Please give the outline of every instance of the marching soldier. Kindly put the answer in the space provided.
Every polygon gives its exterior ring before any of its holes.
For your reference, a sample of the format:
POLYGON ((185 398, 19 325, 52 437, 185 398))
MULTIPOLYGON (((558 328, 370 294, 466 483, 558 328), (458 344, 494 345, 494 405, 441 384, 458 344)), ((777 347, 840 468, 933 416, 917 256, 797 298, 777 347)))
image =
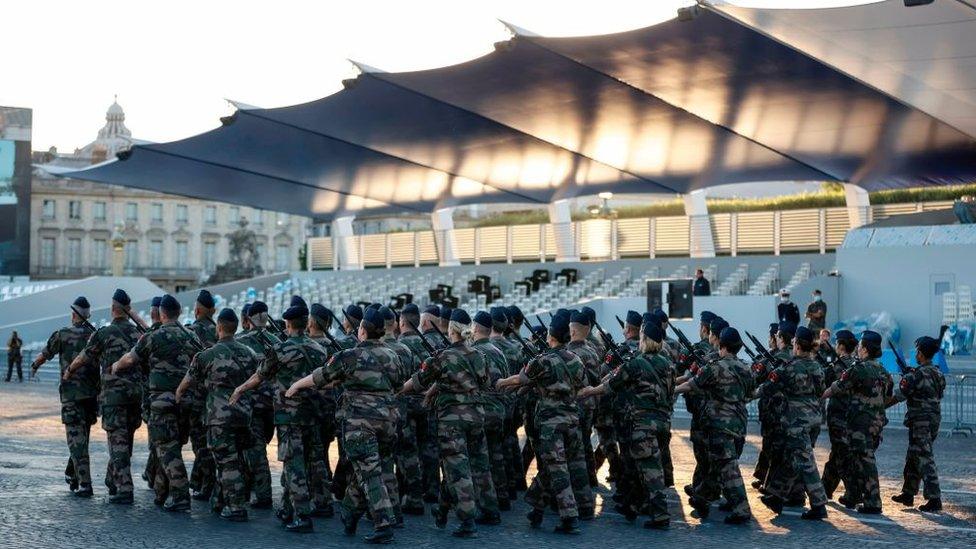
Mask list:
POLYGON ((194 356, 189 370, 174 394, 178 403, 191 384, 204 385, 207 395, 205 420, 208 430, 208 447, 213 453, 217 470, 217 483, 211 498, 212 510, 220 513, 220 517, 233 522, 247 521, 247 512, 244 506, 247 497, 243 472, 243 452, 252 446, 250 428, 251 400, 246 397, 231 405, 229 398, 235 388, 246 380, 256 367, 257 357, 251 349, 234 339, 238 326, 238 319, 233 310, 225 308, 219 314, 217 320, 217 343, 194 356))
MULTIPOLYGON (((760 456, 753 474, 757 480, 753 482, 753 486, 758 488, 761 493, 766 493, 768 486, 784 463, 785 419, 787 404, 782 392, 771 390, 759 394, 758 404, 762 438, 762 444, 760 456)), ((777 323, 774 334, 774 324, 770 326, 771 354, 779 364, 786 364, 792 357, 793 340, 797 327, 789 321, 777 323)), ((763 363, 757 379, 757 385, 761 386, 767 380, 770 373, 775 369, 776 365, 763 363)), ((793 488, 787 501, 788 505, 803 505, 798 488, 793 488)))
MULTIPOLYGON (((691 484, 684 487, 684 491, 690 498, 694 493, 694 487, 701 484, 703 478, 708 469, 708 453, 707 438, 704 426, 703 410, 707 396, 704 392, 692 393, 685 392, 684 397, 686 408, 692 417, 689 434, 696 463, 693 473, 691 484)), ((702 311, 699 316, 699 341, 693 345, 695 352, 700 356, 707 356, 716 351, 709 341, 710 327, 711 323, 720 317, 709 311, 702 311)), ((691 357, 686 357, 684 361, 676 366, 676 374, 680 377, 690 377, 691 357)))
POLYGON ((938 340, 924 335, 915 342, 917 367, 903 374, 896 393, 890 404, 907 400, 907 412, 904 422, 909 431, 909 443, 904 471, 904 481, 901 493, 891 498, 895 501, 909 507, 914 504, 914 497, 918 492, 920 484, 924 481, 924 496, 928 501, 919 507, 920 511, 934 512, 942 510, 941 494, 933 449, 933 444, 938 434, 941 420, 941 402, 946 386, 944 377, 932 360, 940 348, 938 340))
MULTIPOLYGON (((148 448, 149 452, 146 465, 142 477, 150 489, 154 489, 154 484, 158 471, 158 463, 157 454, 152 444, 152 441, 147 437, 148 448)), ((150 303, 150 325, 147 331, 153 331, 161 325, 159 308, 161 301, 161 296, 154 296, 150 303)), ((142 411, 142 420, 148 427, 150 410, 150 392, 148 388, 148 379, 146 379, 143 388, 142 411)))
MULTIPOLYGON (((321 447, 314 450, 314 455, 319 456, 311 465, 318 472, 310 477, 310 481, 314 479, 322 481, 310 486, 314 502, 313 516, 327 518, 333 516, 335 499, 330 489, 331 481, 331 471, 329 461, 329 449, 336 436, 337 421, 336 416, 338 395, 334 389, 321 390, 315 395, 318 413, 317 420, 321 447)), ((329 357, 340 350, 342 345, 336 346, 325 336, 331 324, 331 311, 321 304, 313 303, 310 309, 308 332, 310 339, 319 344, 329 357)))
POLYGON ((540 462, 540 476, 534 480, 526 495, 526 500, 533 508, 528 517, 534 527, 540 526, 546 505, 545 492, 547 488, 555 498, 560 517, 556 531, 568 534, 580 534, 579 521, 581 516, 587 519, 593 517, 594 505, 579 427, 579 409, 576 400, 577 393, 586 385, 584 367, 578 357, 563 347, 569 340, 569 319, 564 315, 556 315, 551 321, 548 336, 548 350, 532 359, 520 373, 498 381, 497 388, 531 385, 539 392, 539 398, 535 408, 535 424, 539 431, 537 455, 540 462))
POLYGON ((474 316, 471 337, 471 347, 482 353, 489 376, 489 383, 484 392, 484 402, 485 420, 484 427, 488 449, 492 482, 496 489, 499 510, 506 511, 511 509, 511 504, 505 493, 509 484, 506 474, 505 431, 506 403, 513 395, 504 395, 493 387, 497 381, 508 376, 508 365, 505 355, 491 342, 492 316, 486 311, 480 311, 474 316))
POLYGON ((133 485, 131 473, 131 461, 134 433, 141 424, 142 375, 141 371, 116 372, 112 365, 130 350, 139 338, 139 330, 130 321, 128 311, 131 300, 125 290, 117 289, 113 295, 111 307, 112 322, 92 334, 83 350, 79 353, 61 376, 67 381, 71 380, 75 372, 88 363, 95 363, 101 373, 101 391, 99 397, 103 429, 107 432, 109 451, 109 460, 105 481, 110 493, 109 503, 131 504, 133 500, 133 485))
MULTIPOLYGON (((850 404, 850 394, 834 394, 829 400, 826 410, 826 420, 831 447, 828 459, 824 466, 822 480, 827 498, 830 499, 841 481, 845 483, 845 492, 851 491, 849 473, 850 463, 850 435, 846 417, 848 408, 850 404)), ((855 363, 853 354, 857 345, 857 341, 853 333, 847 330, 841 330, 837 332, 835 350, 837 357, 832 364, 835 382, 855 363)))
POLYGON ((344 349, 349 349, 355 347, 358 342, 357 336, 359 325, 363 317, 363 311, 361 307, 353 304, 348 306, 342 310, 343 314, 341 333, 336 339, 344 349))
MULTIPOLYGON (((509 436, 509 458, 513 472, 510 478, 514 479, 516 491, 524 491, 528 488, 527 484, 522 450, 518 443, 517 432, 519 428, 524 426, 525 415, 526 396, 517 394, 513 404, 514 408, 511 428, 516 437, 509 436)), ((519 372, 530 357, 526 355, 517 340, 516 335, 520 333, 524 320, 524 316, 521 310, 515 305, 504 307, 505 316, 508 321, 508 328, 505 338, 518 352, 515 362, 510 361, 514 358, 509 356, 510 364, 510 376, 519 372)), ((531 452, 531 440, 526 438, 526 446, 531 452)), ((528 426, 525 432, 528 436, 528 426)), ((510 496, 518 496, 510 493, 510 496)))
MULTIPOLYGON (((507 510, 511 508, 511 500, 517 499, 519 486, 518 476, 524 482, 517 430, 518 421, 515 417, 519 410, 517 395, 508 395, 503 400, 505 407, 505 415, 503 427, 503 448, 505 471, 507 486, 496 486, 496 493, 499 499, 499 510, 507 510)), ((490 342, 505 356, 506 368, 502 377, 507 377, 520 370, 523 363, 523 353, 519 344, 506 337, 510 326, 505 307, 492 307, 490 311, 491 323, 490 342)))
MULTIPOLYGON (((434 434, 428 431, 427 422, 427 412, 423 406, 423 398, 418 395, 401 394, 396 397, 403 412, 397 456, 403 476, 403 492, 402 513, 421 516, 424 512, 423 501, 425 488, 424 477, 424 469, 421 458, 423 449, 434 434)), ((403 307, 399 320, 400 330, 399 343, 407 348, 412 355, 405 372, 407 378, 412 377, 419 369, 420 364, 429 357, 414 327, 419 327, 421 322, 419 308, 411 302, 403 307)), ((432 466, 433 470, 437 468, 437 461, 435 457, 432 466)))
MULTIPOLYGON (((190 389, 184 397, 185 404, 181 406, 185 411, 190 442, 194 455, 194 461, 190 476, 191 498, 204 501, 210 499, 216 476, 214 458, 207 444, 207 428, 204 421, 206 396, 202 387, 190 389)), ((211 347, 217 340, 216 327, 213 319, 215 304, 212 294, 204 289, 199 292, 194 305, 194 322, 188 326, 204 349, 211 347)))
POLYGON ((90 470, 89 443, 91 426, 98 420, 99 369, 91 363, 83 364, 70 378, 64 378, 64 373, 84 348, 93 332, 87 320, 90 315, 90 304, 84 296, 78 296, 71 305, 71 325, 60 329, 52 334, 32 365, 32 376, 36 374, 39 368, 46 362, 57 355, 60 363, 60 376, 59 392, 61 404, 61 420, 65 427, 69 458, 66 480, 76 496, 87 498, 93 495, 90 470))

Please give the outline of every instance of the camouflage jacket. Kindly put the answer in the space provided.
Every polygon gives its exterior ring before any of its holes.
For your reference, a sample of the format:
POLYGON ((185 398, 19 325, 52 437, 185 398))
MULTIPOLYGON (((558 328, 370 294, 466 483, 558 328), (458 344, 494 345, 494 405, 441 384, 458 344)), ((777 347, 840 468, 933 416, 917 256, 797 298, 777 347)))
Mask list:
POLYGON ((536 424, 564 425, 578 422, 579 416, 576 393, 586 385, 585 367, 578 357, 563 346, 559 346, 543 353, 531 360, 524 369, 525 375, 538 392, 538 400, 535 410, 536 424))
POLYGON ((188 326, 195 336, 205 349, 214 345, 217 341, 216 325, 211 317, 202 317, 197 319, 188 326))
MULTIPOLYGON (((236 335, 236 340, 251 349, 257 355, 257 360, 252 364, 253 368, 248 373, 249 377, 257 372, 265 358, 265 352, 272 346, 280 343, 280 339, 273 333, 265 327, 256 327, 236 335)), ((251 395, 254 409, 273 409, 274 386, 270 381, 264 380, 251 395)))
POLYGON ((219 341, 211 347, 195 355, 186 376, 195 384, 204 386, 206 390, 206 407, 205 420, 207 425, 247 426, 250 421, 252 405, 250 395, 245 394, 233 405, 229 404, 229 399, 235 388, 244 383, 257 368, 258 356, 248 347, 230 337, 219 341))
POLYGON ((762 388, 763 392, 774 391, 781 393, 786 403, 786 414, 783 423, 788 427, 801 427, 806 428, 820 426, 822 419, 820 398, 825 389, 823 369, 813 358, 797 356, 791 359, 788 363, 775 369, 770 373, 768 381, 762 388))
POLYGON ((86 359, 96 364, 101 374, 101 384, 100 403, 107 406, 128 404, 141 402, 142 394, 142 371, 135 367, 123 370, 118 374, 110 373, 111 366, 134 346, 139 338, 138 329, 126 318, 114 320, 107 326, 101 328, 92 334, 82 352, 86 359))
POLYGON ((737 436, 745 436, 747 426, 747 416, 746 404, 752 397, 756 387, 749 365, 734 356, 726 356, 703 366, 690 381, 693 388, 701 391, 708 396, 704 399, 703 422, 707 429, 723 432, 737 436))
POLYGON ((345 350, 334 355, 325 366, 318 367, 313 373, 313 381, 318 389, 333 382, 340 382, 342 391, 340 410, 345 420, 372 419, 391 421, 396 421, 398 416, 393 392, 401 386, 399 360, 395 352, 377 340, 365 340, 352 349, 345 350))
POLYGON ((482 421, 484 412, 483 406, 484 398, 483 391, 487 388, 490 377, 483 354, 469 347, 463 340, 450 345, 436 356, 425 361, 418 372, 412 377, 418 385, 425 390, 437 383, 437 393, 434 399, 434 406, 441 418, 446 420, 475 421, 482 421))
MULTIPOLYGON (((315 398, 318 411, 319 417, 334 417, 340 396, 340 391, 334 388, 326 388, 324 389, 319 389, 315 398)), ((325 336, 317 337, 309 335, 310 339, 321 347, 327 358, 327 362, 331 357, 339 352, 325 336)), ((339 343, 340 351, 343 346, 339 343)))
POLYGON ((491 343, 502 352, 506 359, 507 368, 506 372, 506 376, 517 374, 521 369, 524 363, 523 358, 523 352, 519 343, 504 336, 499 335, 490 337, 491 343))
MULTIPOLYGON (((148 390, 152 393, 174 392, 185 375, 196 349, 192 342, 193 337, 175 321, 162 324, 159 328, 143 335, 132 350, 143 363, 148 364, 148 390)), ((183 399, 187 398, 185 393, 183 399)))
MULTIPOLYGON (((702 391, 697 393, 685 393, 684 396, 686 410, 692 414, 694 420, 698 420, 699 416, 703 413, 706 400, 708 395, 702 391)), ((706 338, 699 341, 692 345, 695 352, 702 356, 707 356, 716 351, 706 338)), ((686 367, 676 366, 676 375, 684 375, 689 373, 687 367, 691 365, 687 363, 686 367)))
POLYGON ((591 331, 586 340, 587 342, 598 355, 602 357, 606 354, 607 350, 601 338, 591 331))
POLYGON ((327 355, 321 347, 303 333, 288 338, 284 341, 265 349, 265 359, 256 372, 260 377, 273 383, 274 395, 275 425, 314 425, 317 415, 317 401, 300 394, 288 398, 285 393, 292 384, 326 363, 327 355))
POLYGON ((449 346, 449 342, 437 331, 431 328, 430 330, 423 332, 424 335, 429 342, 437 349, 444 349, 449 346))
MULTIPOLYGON (((83 322, 75 325, 62 328, 51 334, 41 354, 47 361, 55 356, 59 356, 60 371, 62 375, 67 368, 75 358, 85 347, 93 332, 83 322)), ((60 401, 64 403, 98 397, 100 383, 98 367, 92 363, 85 363, 66 381, 62 378, 59 385, 60 401)))
POLYGON ((404 345, 414 354, 414 361, 410 364, 414 364, 415 370, 411 373, 411 377, 419 368, 420 364, 430 356, 423 344, 419 335, 415 332, 407 332, 401 334, 398 339, 399 343, 404 345))
POLYGON ((662 353, 637 353, 626 363, 616 368, 607 381, 607 385, 614 392, 625 390, 630 394, 630 407, 628 419, 637 424, 651 426, 655 425, 662 426, 670 422, 674 392, 674 371, 670 360, 662 353))
MULTIPOLYGON (((586 340, 572 341, 566 344, 565 348, 577 356, 583 364, 586 382, 585 386, 594 386, 599 385, 601 380, 600 371, 603 364, 602 358, 586 340)), ((597 398, 591 398, 581 401, 581 407, 585 410, 590 411, 596 409, 597 398)))
POLYGON ((508 366, 505 355, 492 342, 488 337, 472 342, 470 346, 482 354, 488 371, 488 382, 483 391, 484 397, 484 408, 486 415, 495 419, 504 419, 506 405, 511 399, 511 394, 499 391, 494 388, 497 381, 507 376, 508 366))
POLYGON ((898 401, 907 401, 907 410, 904 422, 906 426, 916 421, 940 422, 941 418, 941 402, 946 386, 945 378, 936 366, 930 364, 911 369, 903 375, 899 384, 899 389, 895 397, 898 401))
POLYGON ((380 342, 394 352, 397 358, 396 365, 398 372, 397 379, 402 380, 401 384, 416 372, 419 367, 420 362, 416 357, 412 350, 406 345, 398 341, 397 338, 391 335, 385 335, 380 338, 380 342))
MULTIPOLYGON (((845 419, 850 402, 850 393, 845 394, 835 394, 830 397, 826 410, 828 422, 835 421, 842 421, 845 419)), ((850 355, 842 357, 838 356, 832 365, 834 372, 832 386, 853 364, 855 359, 850 355)))
POLYGON ((885 423, 885 404, 887 399, 891 394, 892 384, 890 375, 876 360, 871 359, 863 361, 857 361, 840 376, 842 377, 831 386, 834 394, 848 395, 850 399, 846 417, 849 427, 860 430, 872 428, 876 429, 885 423))
POLYGON ((359 343, 358 339, 354 333, 345 333, 340 330, 339 334, 336 336, 336 340, 343 349, 351 349, 355 347, 359 343))

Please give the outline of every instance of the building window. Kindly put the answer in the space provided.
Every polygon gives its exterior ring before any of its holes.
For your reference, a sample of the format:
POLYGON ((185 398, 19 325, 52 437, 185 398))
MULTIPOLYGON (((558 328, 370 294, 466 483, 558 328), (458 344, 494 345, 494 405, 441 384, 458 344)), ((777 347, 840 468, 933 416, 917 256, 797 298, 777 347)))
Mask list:
POLYGON ((54 200, 44 199, 42 205, 42 217, 45 219, 55 219, 55 210, 56 204, 54 200))
POLYGON ((149 256, 150 266, 157 269, 162 267, 163 261, 163 242, 160 240, 150 240, 149 256))
POLYGON ((206 206, 204 210, 204 223, 208 225, 216 225, 216 206, 206 206))
POLYGON ((229 223, 231 226, 235 226, 239 224, 240 220, 240 208, 236 206, 232 206, 229 210, 229 223))
POLYGON ((43 238, 41 244, 41 267, 54 267, 55 261, 55 238, 43 238))
POLYGON ((78 238, 70 238, 68 241, 68 249, 67 266, 72 269, 77 269, 81 267, 81 240, 78 238))
POLYGON ((125 259, 124 264, 127 269, 132 269, 138 266, 138 240, 127 240, 124 249, 125 259))
POLYGON ((264 211, 255 209, 254 212, 254 223, 259 226, 263 226, 264 222, 264 211))
POLYGON ((216 264, 216 242, 205 242, 203 246, 203 268, 206 273, 211 273, 215 270, 216 264))
POLYGON ((155 223, 162 223, 163 219, 163 205, 160 203, 151 203, 151 221, 155 223))
POLYGON ((73 201, 69 201, 69 219, 76 220, 81 220, 81 202, 72 200, 73 201))
POLYGON ((276 215, 276 225, 280 227, 287 224, 289 221, 289 216, 287 213, 277 212, 276 215))
POLYGON ((104 239, 95 239, 92 252, 91 262, 93 267, 101 269, 106 267, 107 241, 104 239))
POLYGON ((290 263, 289 258, 290 260, 289 246, 285 245, 276 245, 275 266, 276 271, 284 271, 289 270, 290 263))
POLYGON ((188 223, 188 206, 180 204, 182 205, 177 205, 176 210, 176 221, 179 223, 188 223))
POLYGON ((189 253, 188 248, 188 242, 184 241, 176 241, 176 260, 177 268, 184 269, 188 268, 188 257, 189 253))
POLYGON ((125 217, 126 221, 133 221, 133 222, 138 220, 138 207, 137 203, 131 202, 126 203, 125 210, 125 217))
POLYGON ((97 221, 105 221, 107 216, 106 209, 106 202, 95 202, 93 205, 93 218, 97 221))

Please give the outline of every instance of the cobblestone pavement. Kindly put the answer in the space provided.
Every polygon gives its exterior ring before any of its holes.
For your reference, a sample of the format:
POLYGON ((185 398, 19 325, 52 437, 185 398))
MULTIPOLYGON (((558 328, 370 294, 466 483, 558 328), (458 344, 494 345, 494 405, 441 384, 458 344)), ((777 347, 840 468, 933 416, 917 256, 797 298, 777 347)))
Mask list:
MULTIPOLYGON (((192 513, 172 515, 159 510, 152 504, 152 493, 138 477, 146 460, 146 427, 138 431, 133 467, 136 480, 136 503, 131 506, 108 505, 103 481, 107 455, 104 432, 95 425, 91 453, 96 497, 82 501, 70 495, 61 477, 67 456, 54 384, 0 384, 0 547, 190 547, 194 544, 235 547, 283 547, 359 545, 359 539, 344 537, 338 519, 316 519, 314 535, 297 535, 283 532, 270 511, 251 511, 251 521, 245 524, 228 524, 211 515, 203 503, 194 502, 192 513)), ((540 547, 590 546, 595 545, 634 547, 656 543, 681 544, 687 547, 808 547, 813 544, 835 547, 870 547, 880 545, 911 547, 976 547, 976 438, 943 434, 935 445, 946 506, 944 513, 928 514, 904 509, 888 499, 899 490, 907 431, 890 427, 878 455, 886 509, 883 516, 861 517, 831 502, 828 522, 808 523, 799 518, 800 509, 791 509, 777 518, 762 506, 755 491, 750 489, 750 501, 756 520, 749 526, 732 527, 721 524, 722 513, 714 512, 704 523, 692 517, 685 498, 672 491, 670 497, 673 525, 669 532, 648 531, 627 522, 608 507, 594 521, 583 524, 583 535, 571 539, 550 532, 557 519, 550 513, 540 530, 530 529, 524 517, 527 507, 520 502, 512 512, 505 513, 503 526, 481 527, 477 541, 459 541, 433 526, 430 517, 407 517, 407 528, 396 531, 396 544, 420 547, 442 547, 461 544, 483 547, 512 547, 525 544, 540 547)), ((688 482, 694 464, 685 421, 678 420, 672 445, 678 488, 688 482)), ((741 462, 747 484, 757 456, 759 437, 751 433, 741 462)), ((821 435, 817 456, 821 466, 826 457, 826 434, 821 435)), ((273 446, 269 450, 275 479, 280 471, 273 446)), ((600 488, 598 502, 610 494, 606 487, 600 488)), ((188 447, 184 458, 193 459, 188 447)), ((281 488, 275 487, 276 501, 281 488)))

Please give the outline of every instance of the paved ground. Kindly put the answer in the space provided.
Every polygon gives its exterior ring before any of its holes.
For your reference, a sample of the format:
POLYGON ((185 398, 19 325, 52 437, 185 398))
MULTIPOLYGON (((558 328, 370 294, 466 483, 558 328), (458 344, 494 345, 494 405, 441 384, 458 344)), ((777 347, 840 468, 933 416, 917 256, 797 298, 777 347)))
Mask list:
MULTIPOLYGON (((106 504, 103 484, 106 455, 104 433, 97 425, 93 432, 92 461, 97 497, 84 501, 71 496, 61 478, 67 455, 59 420, 56 387, 52 384, 0 384, 0 547, 187 547, 195 543, 210 546, 258 547, 358 545, 358 540, 343 537, 338 519, 317 520, 315 534, 302 536, 283 532, 269 511, 254 511, 248 524, 228 524, 212 516, 201 503, 190 514, 165 514, 152 505, 152 493, 137 479, 136 505, 123 507, 106 504)), ((681 544, 687 547, 807 547, 814 543, 834 547, 868 547, 878 545, 899 545, 905 547, 976 547, 976 438, 942 436, 935 444, 947 509, 938 515, 903 509, 887 499, 898 490, 905 446, 906 430, 893 428, 886 432, 879 458, 885 502, 884 516, 861 517, 831 503, 829 521, 811 524, 799 519, 800 509, 790 509, 781 517, 772 516, 759 502, 756 493, 750 489, 750 499, 756 519, 750 526, 730 527, 721 523, 722 514, 715 512, 705 523, 691 517, 686 501, 673 492, 670 496, 673 525, 669 532, 651 532, 627 523, 609 509, 599 510, 596 521, 585 523, 583 535, 572 539, 550 533, 556 517, 549 515, 540 531, 527 527, 524 503, 505 515, 502 527, 482 527, 478 541, 459 541, 433 526, 430 517, 408 517, 406 529, 397 531, 396 544, 423 547, 445 547, 456 543, 500 548, 531 544, 540 547, 577 545, 637 546, 656 542, 681 544)), ((678 420, 672 445, 678 487, 688 482, 693 465, 686 424, 678 420)), ((760 438, 750 435, 742 461, 743 472, 749 482, 760 438)), ((134 470, 142 472, 146 456, 144 427, 138 431, 134 470)), ((821 465, 826 458, 826 448, 817 449, 821 465)), ((605 486, 599 492, 598 502, 609 493, 605 486)), ((277 461, 272 461, 275 476, 281 470, 277 461)))

